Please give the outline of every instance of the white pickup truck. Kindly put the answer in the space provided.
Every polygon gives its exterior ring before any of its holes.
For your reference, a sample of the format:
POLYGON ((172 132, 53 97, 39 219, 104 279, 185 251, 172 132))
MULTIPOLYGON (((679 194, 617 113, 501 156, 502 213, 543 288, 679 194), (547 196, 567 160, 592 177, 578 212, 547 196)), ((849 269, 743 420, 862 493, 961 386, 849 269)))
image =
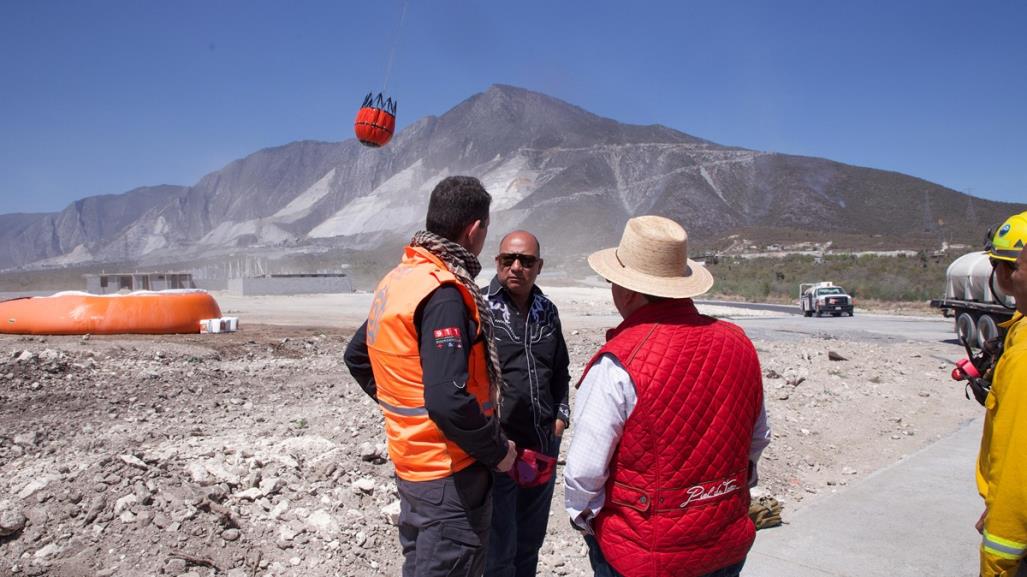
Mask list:
POLYGON ((816 283, 801 283, 799 289, 799 297, 801 309, 806 317, 821 316, 826 313, 836 316, 840 316, 844 313, 851 317, 853 313, 854 302, 851 296, 846 293, 844 289, 830 282, 820 282, 816 283))

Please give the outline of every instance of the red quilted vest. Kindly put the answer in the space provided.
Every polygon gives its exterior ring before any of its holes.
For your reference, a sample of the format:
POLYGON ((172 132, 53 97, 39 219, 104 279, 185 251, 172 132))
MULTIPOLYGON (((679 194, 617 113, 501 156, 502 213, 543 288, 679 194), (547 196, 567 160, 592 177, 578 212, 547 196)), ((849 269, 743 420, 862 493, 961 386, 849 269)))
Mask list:
POLYGON ((648 304, 607 334, 608 342, 590 362, 589 367, 605 352, 614 355, 630 375, 637 394, 637 404, 625 424, 621 440, 611 459, 605 503, 593 525, 607 562, 626 577, 697 577, 743 560, 755 539, 755 528, 749 518, 748 459, 752 433, 762 402, 762 377, 755 349, 742 330, 733 324, 700 315, 689 298, 648 304))

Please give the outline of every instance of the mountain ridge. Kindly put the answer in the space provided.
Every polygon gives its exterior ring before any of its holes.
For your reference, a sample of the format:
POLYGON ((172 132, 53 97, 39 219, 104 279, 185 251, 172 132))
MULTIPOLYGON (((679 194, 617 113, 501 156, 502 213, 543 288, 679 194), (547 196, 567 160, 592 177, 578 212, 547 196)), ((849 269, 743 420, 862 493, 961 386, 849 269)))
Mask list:
POLYGON ((493 232, 525 227, 536 231, 548 246, 572 255, 616 243, 625 220, 638 214, 657 213, 679 220, 692 234, 715 240, 756 228, 789 228, 814 232, 876 235, 917 243, 976 240, 981 228, 1027 206, 979 199, 903 173, 849 165, 824 158, 783 154, 722 145, 661 125, 626 125, 544 94, 507 85, 494 85, 437 116, 421 117, 399 132, 385 149, 367 149, 352 139, 339 142, 303 140, 261 149, 204 176, 191 186, 161 185, 76 200, 59 213, 0 214, 0 269, 88 262, 167 262, 173 259, 205 259, 242 252, 279 254, 333 246, 361 250, 393 238, 401 239, 422 225, 429 191, 443 176, 466 173, 479 177, 493 195, 493 232))

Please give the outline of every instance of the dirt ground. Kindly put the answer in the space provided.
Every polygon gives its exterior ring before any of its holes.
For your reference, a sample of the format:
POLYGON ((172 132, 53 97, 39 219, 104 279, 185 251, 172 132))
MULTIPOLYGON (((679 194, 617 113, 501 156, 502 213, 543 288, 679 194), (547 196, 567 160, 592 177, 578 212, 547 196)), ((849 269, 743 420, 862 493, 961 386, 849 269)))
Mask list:
MULTIPOLYGON (((224 312, 241 316, 241 331, 222 335, 45 337, 0 335, 0 575, 108 576, 112 575, 349 576, 399 575, 401 560, 394 520, 399 510, 391 464, 385 458, 380 412, 352 381, 341 362, 343 349, 367 307, 367 294, 340 297, 220 298, 224 312)), ((761 493, 775 496, 785 504, 784 518, 811 501, 831 494, 943 436, 979 413, 948 376, 952 345, 811 339, 756 342, 764 369, 767 406, 774 437, 760 464, 761 493), (830 350, 847 360, 828 360, 830 350)), ((575 377, 615 320, 604 291, 567 289, 552 296, 562 312, 575 377)), ((541 556, 539 575, 590 575, 584 544, 567 526, 559 483, 541 556)), ((762 314, 708 307, 712 314, 762 314)), ((563 451, 574 441, 571 427, 563 451)))

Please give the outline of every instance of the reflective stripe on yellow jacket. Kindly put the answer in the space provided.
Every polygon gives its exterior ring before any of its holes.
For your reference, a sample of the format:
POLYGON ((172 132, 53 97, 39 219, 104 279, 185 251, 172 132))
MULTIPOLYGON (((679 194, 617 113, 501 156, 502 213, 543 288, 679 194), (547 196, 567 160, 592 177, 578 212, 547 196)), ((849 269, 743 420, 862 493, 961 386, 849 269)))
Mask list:
POLYGON ((986 413, 977 470, 977 484, 987 508, 981 552, 981 577, 1013 577, 1027 550, 1027 322, 1022 321, 1022 315, 1018 312, 1011 321, 1002 325, 1008 329, 1003 353, 996 367, 991 391, 986 400, 986 413))
MULTIPOLYGON (((480 320, 475 298, 446 267, 442 261, 424 249, 407 246, 401 263, 380 282, 375 293, 367 323, 367 337, 368 351, 377 388, 377 397, 384 414, 389 454, 399 477, 409 481, 427 481, 446 477, 471 465, 475 460, 447 438, 430 418, 424 403, 423 373, 420 361, 418 334, 414 319, 418 306, 443 284, 451 284, 459 288, 469 314, 481 333, 480 320)), ((483 339, 472 338, 473 345, 469 353, 467 391, 475 397, 486 415, 491 414, 490 392, 483 339)))

